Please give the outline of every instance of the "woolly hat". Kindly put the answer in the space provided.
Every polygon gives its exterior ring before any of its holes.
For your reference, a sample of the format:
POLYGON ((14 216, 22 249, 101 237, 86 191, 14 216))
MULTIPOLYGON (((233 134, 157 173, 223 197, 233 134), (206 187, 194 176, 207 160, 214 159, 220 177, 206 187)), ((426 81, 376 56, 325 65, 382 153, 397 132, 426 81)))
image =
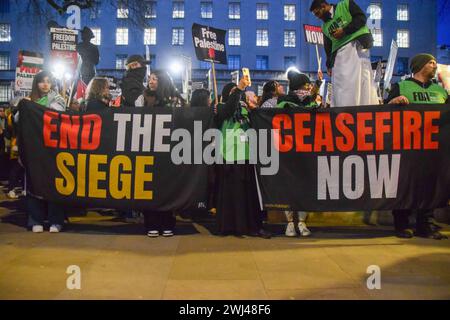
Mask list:
POLYGON ((412 58, 410 62, 410 66, 411 72, 415 74, 416 73, 420 71, 429 61, 434 60, 436 61, 436 59, 433 55, 429 54, 418 54, 412 58))
POLYGON ((295 71, 290 71, 287 76, 289 81, 289 89, 290 91, 297 90, 301 88, 306 84, 311 83, 310 79, 309 78, 306 74, 299 73, 295 71))

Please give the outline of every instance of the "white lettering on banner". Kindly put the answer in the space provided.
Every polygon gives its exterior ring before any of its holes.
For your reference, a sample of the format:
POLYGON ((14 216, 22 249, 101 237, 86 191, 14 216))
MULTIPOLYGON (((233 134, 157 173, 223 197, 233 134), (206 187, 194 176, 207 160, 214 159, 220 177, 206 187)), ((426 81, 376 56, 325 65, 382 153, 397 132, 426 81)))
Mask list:
POLYGON ((342 182, 340 176, 340 156, 318 156, 317 200, 340 200, 340 187, 342 183, 342 192, 344 197, 351 200, 356 200, 363 196, 365 189, 365 173, 367 168, 370 196, 371 199, 379 199, 383 197, 383 192, 386 198, 396 198, 397 194, 401 155, 396 154, 392 155, 382 155, 378 156, 378 166, 377 163, 377 156, 371 155, 366 156, 366 162, 362 156, 353 155, 346 157, 342 164, 342 182), (391 158, 391 166, 388 165, 391 158))
POLYGON ((132 142, 131 151, 136 152, 140 150, 141 142, 140 136, 144 137, 143 138, 143 142, 142 151, 150 151, 151 145, 151 139, 152 117, 154 116, 148 114, 144 115, 144 124, 145 125, 141 126, 141 114, 133 114, 132 138, 132 142))
POLYGON ((126 129, 129 122, 132 121, 131 147, 131 152, 148 152, 152 151, 157 152, 170 152, 170 144, 164 144, 163 141, 164 137, 169 137, 172 129, 165 128, 165 124, 172 121, 172 115, 164 115, 166 114, 158 115, 144 115, 144 123, 142 126, 142 115, 138 114, 134 114, 132 119, 130 114, 124 114, 116 113, 114 116, 114 121, 117 122, 117 136, 116 151, 125 151, 127 137, 126 133, 126 129), (153 151, 151 148, 151 139, 153 133, 154 138, 153 151), (141 135, 142 137, 143 144, 141 147, 141 135))

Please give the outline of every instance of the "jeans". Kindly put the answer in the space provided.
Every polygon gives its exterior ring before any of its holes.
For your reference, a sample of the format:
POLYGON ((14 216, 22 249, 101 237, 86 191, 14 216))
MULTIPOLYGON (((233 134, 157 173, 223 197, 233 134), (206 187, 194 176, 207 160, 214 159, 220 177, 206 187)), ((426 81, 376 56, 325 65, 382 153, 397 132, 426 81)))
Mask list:
POLYGON ((64 223, 64 210, 61 205, 36 198, 30 195, 26 195, 26 206, 28 214, 28 226, 31 227, 35 225, 43 225, 47 215, 50 225, 58 224, 62 226, 64 223))

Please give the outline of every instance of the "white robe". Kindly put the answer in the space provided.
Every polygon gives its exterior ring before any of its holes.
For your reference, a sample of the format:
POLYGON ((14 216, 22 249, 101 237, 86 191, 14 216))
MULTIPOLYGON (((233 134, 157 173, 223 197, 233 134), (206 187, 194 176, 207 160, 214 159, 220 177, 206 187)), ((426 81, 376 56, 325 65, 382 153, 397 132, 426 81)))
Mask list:
POLYGON ((374 105, 379 104, 379 100, 377 91, 377 87, 374 81, 370 58, 370 53, 369 49, 363 49, 360 45, 358 41, 352 41, 338 50, 332 72, 332 79, 333 89, 331 103, 331 107, 353 106, 366 105, 374 105))

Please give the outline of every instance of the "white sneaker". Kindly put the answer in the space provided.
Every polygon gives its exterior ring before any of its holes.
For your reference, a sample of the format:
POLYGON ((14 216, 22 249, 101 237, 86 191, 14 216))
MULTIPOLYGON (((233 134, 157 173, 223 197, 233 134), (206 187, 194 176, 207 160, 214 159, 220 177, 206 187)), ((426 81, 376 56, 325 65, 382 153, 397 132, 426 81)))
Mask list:
POLYGON ((152 230, 148 231, 147 235, 150 237, 158 237, 159 235, 159 231, 155 230, 152 230))
POLYGON ((19 197, 18 193, 17 195, 16 192, 14 190, 10 190, 12 191, 9 191, 7 195, 9 197, 7 198, 14 199, 18 199, 19 197))
POLYGON ((163 237, 172 237, 174 234, 172 230, 167 230, 163 231, 163 237))
POLYGON ((42 225, 33 225, 32 228, 32 232, 35 233, 42 233, 44 230, 42 225))
POLYGON ((311 234, 311 232, 307 227, 305 222, 299 222, 298 225, 299 231, 301 236, 306 237, 310 236, 311 234))
POLYGON ((285 235, 288 237, 295 237, 297 234, 295 228, 294 222, 289 222, 286 227, 285 235))
POLYGON ((58 233, 62 230, 62 226, 58 224, 53 224, 55 225, 51 225, 49 231, 51 233, 58 233))

